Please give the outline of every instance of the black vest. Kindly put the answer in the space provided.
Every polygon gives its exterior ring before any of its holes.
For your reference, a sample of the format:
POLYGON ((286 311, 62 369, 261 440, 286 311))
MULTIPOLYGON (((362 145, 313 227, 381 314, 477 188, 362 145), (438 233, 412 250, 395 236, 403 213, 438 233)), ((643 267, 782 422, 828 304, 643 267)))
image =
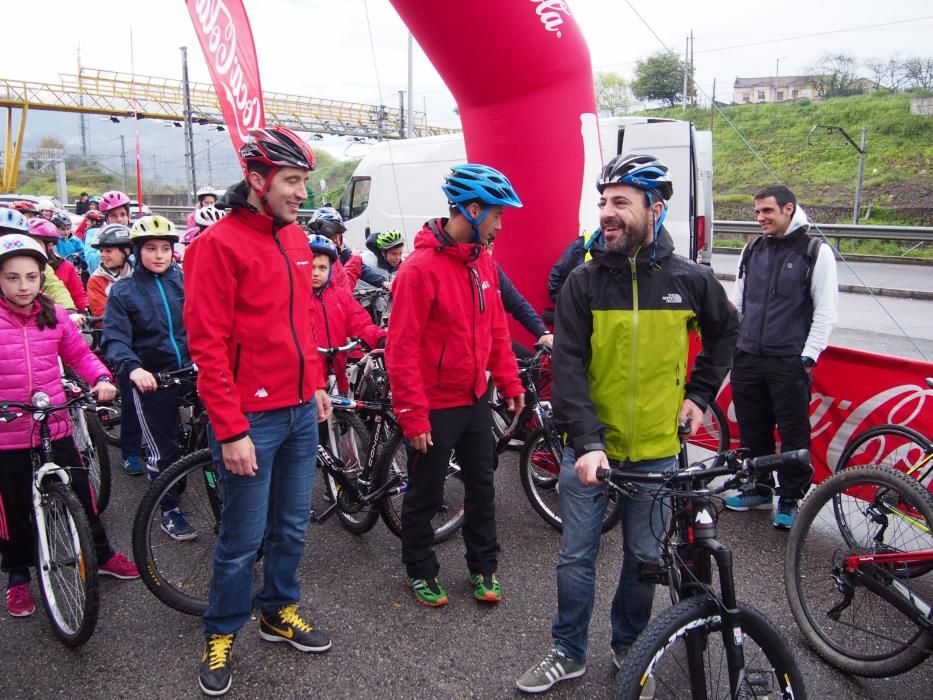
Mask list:
POLYGON ((780 238, 763 236, 751 242, 743 252, 742 272, 744 279, 743 310, 737 349, 750 353, 767 356, 798 356, 802 353, 812 323, 813 305, 810 289, 811 268, 816 259, 809 254, 811 237, 801 228, 780 238))

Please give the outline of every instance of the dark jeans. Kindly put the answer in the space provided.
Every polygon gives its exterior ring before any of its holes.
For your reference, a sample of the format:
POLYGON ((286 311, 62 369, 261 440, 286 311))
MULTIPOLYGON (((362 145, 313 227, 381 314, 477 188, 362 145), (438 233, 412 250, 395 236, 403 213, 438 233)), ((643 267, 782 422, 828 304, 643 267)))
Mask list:
POLYGON ((439 564, 433 549, 433 532, 432 519, 442 506, 446 474, 452 449, 456 450, 465 492, 465 516, 462 533, 466 549, 466 562, 471 573, 490 574, 496 572, 499 547, 496 533, 494 475, 494 444, 491 432, 491 416, 488 404, 484 399, 470 406, 430 411, 431 432, 433 444, 425 454, 415 451, 408 458, 408 486, 402 506, 402 557, 409 577, 416 579, 432 579, 439 573, 439 564))
MULTIPOLYGON (((32 505, 32 450, 28 449, 0 450, 0 556, 0 570, 28 580, 28 569, 35 565, 35 546, 32 505)), ((106 562, 113 554, 103 525, 94 506, 86 469, 70 469, 71 487, 82 504, 89 521, 97 558, 99 564, 106 562)), ((64 467, 82 466, 81 457, 71 436, 52 442, 54 462, 64 467)))
MULTIPOLYGON (((811 379, 799 357, 768 357, 737 351, 734 359, 731 377, 732 394, 742 446, 748 448, 752 457, 773 454, 776 448, 774 433, 775 425, 781 439, 781 452, 810 448, 811 427, 809 417, 811 379)), ((778 472, 779 481, 778 496, 798 500, 804 496, 812 481, 813 467, 795 464, 778 472)), ((767 493, 767 484, 759 492, 767 493)), ((773 486, 773 476, 766 480, 773 486)))
POLYGON ((117 378, 121 399, 121 406, 120 427, 121 431, 120 440, 122 456, 125 460, 129 454, 139 454, 142 441, 142 431, 134 408, 133 395, 133 384, 126 374, 120 374, 117 378))

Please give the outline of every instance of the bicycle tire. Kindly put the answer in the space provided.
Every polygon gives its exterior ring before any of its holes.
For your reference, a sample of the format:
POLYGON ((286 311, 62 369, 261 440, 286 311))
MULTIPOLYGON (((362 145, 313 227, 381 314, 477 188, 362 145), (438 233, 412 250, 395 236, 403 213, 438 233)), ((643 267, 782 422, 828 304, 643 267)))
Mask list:
POLYGON ((696 435, 686 437, 688 462, 692 463, 713 455, 727 451, 731 445, 731 434, 727 418, 721 407, 714 401, 709 404, 704 412, 703 420, 696 435))
POLYGON ((98 514, 102 513, 108 506, 111 494, 112 480, 110 451, 104 430, 99 418, 95 412, 91 410, 78 409, 82 415, 86 436, 80 434, 78 421, 73 420, 75 444, 88 470, 89 482, 93 492, 95 509, 98 514))
MULTIPOLYGON (((459 475, 459 468, 452 453, 445 479, 444 504, 432 521, 435 545, 448 539, 463 526, 464 514, 464 484, 459 475)), ((394 476, 399 476, 403 482, 407 482, 408 448, 400 429, 395 429, 391 434, 377 457, 374 475, 374 486, 378 488, 394 476)), ((387 528, 400 539, 402 534, 401 515, 404 492, 386 496, 380 503, 380 512, 387 528)))
POLYGON ((54 633, 65 646, 75 648, 87 642, 93 634, 97 623, 99 607, 98 567, 89 524, 83 507, 70 487, 60 482, 47 482, 45 486, 41 505, 42 513, 36 520, 36 536, 46 541, 48 548, 48 560, 44 555, 42 546, 37 547, 37 564, 38 582, 43 602, 54 633))
POLYGON ((878 466, 887 467, 907 474, 918 480, 929 491, 933 491, 933 442, 921 433, 909 427, 893 424, 882 424, 861 432, 851 438, 844 449, 837 464, 836 472, 855 467, 866 466, 878 466))
POLYGON ((121 447, 121 426, 122 402, 120 397, 116 396, 112 401, 112 405, 106 408, 112 409, 112 417, 105 422, 102 419, 101 425, 107 440, 108 444, 114 447, 121 447))
MULTIPOLYGON (((358 415, 343 411, 335 411, 332 420, 332 427, 336 434, 338 450, 338 457, 344 465, 346 476, 352 480, 361 478, 372 483, 375 466, 366 464, 372 437, 364 422, 358 415), (347 443, 346 438, 351 434, 356 436, 352 443, 347 443)), ((341 490, 333 477, 324 470, 324 483, 330 497, 337 505, 336 513, 341 524, 348 531, 355 534, 363 534, 371 530, 379 519, 378 506, 372 504, 361 508, 341 495, 341 490)))
MULTIPOLYGON (((640 634, 628 652, 616 677, 615 697, 619 700, 638 700, 643 681, 649 674, 655 678, 658 698, 694 697, 686 658, 687 646, 694 642, 703 656, 702 665, 707 687, 705 697, 711 699, 732 697, 724 649, 721 641, 722 623, 719 603, 706 596, 685 600, 662 612, 640 634)), ((801 671, 793 652, 780 632, 766 616, 752 606, 738 602, 739 620, 744 637, 743 644, 746 673, 746 685, 736 697, 774 697, 773 693, 778 690, 782 699, 806 700, 806 692, 801 671)))
MULTIPOLYGON (((558 531, 562 531, 562 523, 559 511, 559 500, 558 481, 560 469, 561 456, 559 452, 560 438, 553 434, 550 439, 551 447, 546 444, 545 428, 538 428, 530 434, 523 445, 519 460, 520 481, 527 498, 534 509, 543 520, 558 531)), ((617 525, 623 515, 623 500, 615 490, 609 489, 607 505, 600 531, 605 533, 617 525)))
MULTIPOLYGON (((151 483, 138 507, 133 526, 133 552, 142 580, 153 595, 167 606, 186 614, 200 616, 206 611, 213 568, 213 555, 220 524, 222 497, 210 449, 202 449, 183 458, 170 466, 151 483), (179 496, 179 506, 198 535, 194 538, 183 541, 174 540, 161 530, 161 501, 171 488, 183 486, 184 490, 179 496)), ((262 587, 260 567, 256 567, 252 586, 254 594, 262 587)))
MULTIPOLYGON (((876 552, 915 551, 933 548, 933 535, 926 526, 919 529, 915 523, 919 518, 933 525, 933 497, 915 481, 898 472, 880 467, 859 467, 841 470, 808 495, 799 512, 789 537, 785 562, 785 580, 789 606, 808 643, 830 664, 848 673, 870 677, 886 677, 910 670, 927 658, 933 648, 933 633, 925 632, 882 598, 863 587, 852 585, 852 598, 844 608, 839 607, 846 601, 839 584, 852 584, 841 568, 842 561, 849 555, 876 552), (851 545, 842 534, 838 515, 840 507, 848 513, 849 537, 856 536, 851 545), (864 510, 865 517, 861 527, 855 527, 856 512, 864 510), (914 521, 889 515, 907 514, 914 521)), ((933 604, 933 580, 909 569, 899 572, 888 569, 889 577, 877 576, 876 581, 885 578, 892 591, 907 591, 928 605, 933 604)))

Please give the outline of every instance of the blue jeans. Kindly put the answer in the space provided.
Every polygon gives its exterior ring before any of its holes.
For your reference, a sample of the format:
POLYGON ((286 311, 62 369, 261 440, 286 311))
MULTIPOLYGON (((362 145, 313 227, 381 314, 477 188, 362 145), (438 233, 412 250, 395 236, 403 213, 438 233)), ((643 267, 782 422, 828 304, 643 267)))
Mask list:
MULTIPOLYGON (((263 548, 263 586, 254 603, 262 612, 274 612, 282 606, 300 601, 300 587, 296 570, 304 551, 305 534, 309 519, 318 440, 316 403, 312 401, 295 407, 245 414, 250 423, 249 435, 255 447, 258 470, 254 476, 238 476, 223 468, 218 469, 223 502, 220 528, 214 552, 213 572, 207 609, 203 617, 204 635, 236 633, 249 619, 253 603, 252 591, 254 567, 259 547, 263 548)), ((221 447, 211 432, 211 445, 215 462, 222 465, 221 447)))
MULTIPOLYGON (((557 569, 558 609, 551 629, 557 651, 578 662, 585 662, 588 639, 588 626, 591 618, 595 594, 596 564, 600 544, 601 526, 608 498, 606 485, 584 486, 573 469, 576 459, 573 448, 565 447, 559 477, 560 512, 563 525, 563 540, 557 569)), ((643 583, 639 580, 641 562, 657 560, 659 555, 658 539, 663 531, 667 509, 662 502, 654 500, 653 493, 658 487, 651 485, 638 485, 644 495, 625 498, 623 505, 623 563, 611 610, 612 651, 626 650, 650 621, 655 585, 643 583)), ((649 472, 672 466, 677 457, 623 464, 626 470, 649 472)))

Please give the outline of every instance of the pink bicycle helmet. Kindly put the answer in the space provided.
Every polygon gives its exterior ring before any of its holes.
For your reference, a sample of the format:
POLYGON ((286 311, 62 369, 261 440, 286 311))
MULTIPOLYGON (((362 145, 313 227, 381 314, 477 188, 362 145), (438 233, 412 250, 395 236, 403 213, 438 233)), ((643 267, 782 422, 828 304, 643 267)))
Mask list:
POLYGON ((104 193, 101 197, 99 208, 101 212, 106 213, 120 206, 126 206, 129 212, 130 200, 126 194, 116 190, 104 193))
POLYGON ((29 221, 29 236, 40 239, 44 241, 58 242, 61 237, 60 233, 57 227, 49 221, 41 217, 37 217, 29 221))

